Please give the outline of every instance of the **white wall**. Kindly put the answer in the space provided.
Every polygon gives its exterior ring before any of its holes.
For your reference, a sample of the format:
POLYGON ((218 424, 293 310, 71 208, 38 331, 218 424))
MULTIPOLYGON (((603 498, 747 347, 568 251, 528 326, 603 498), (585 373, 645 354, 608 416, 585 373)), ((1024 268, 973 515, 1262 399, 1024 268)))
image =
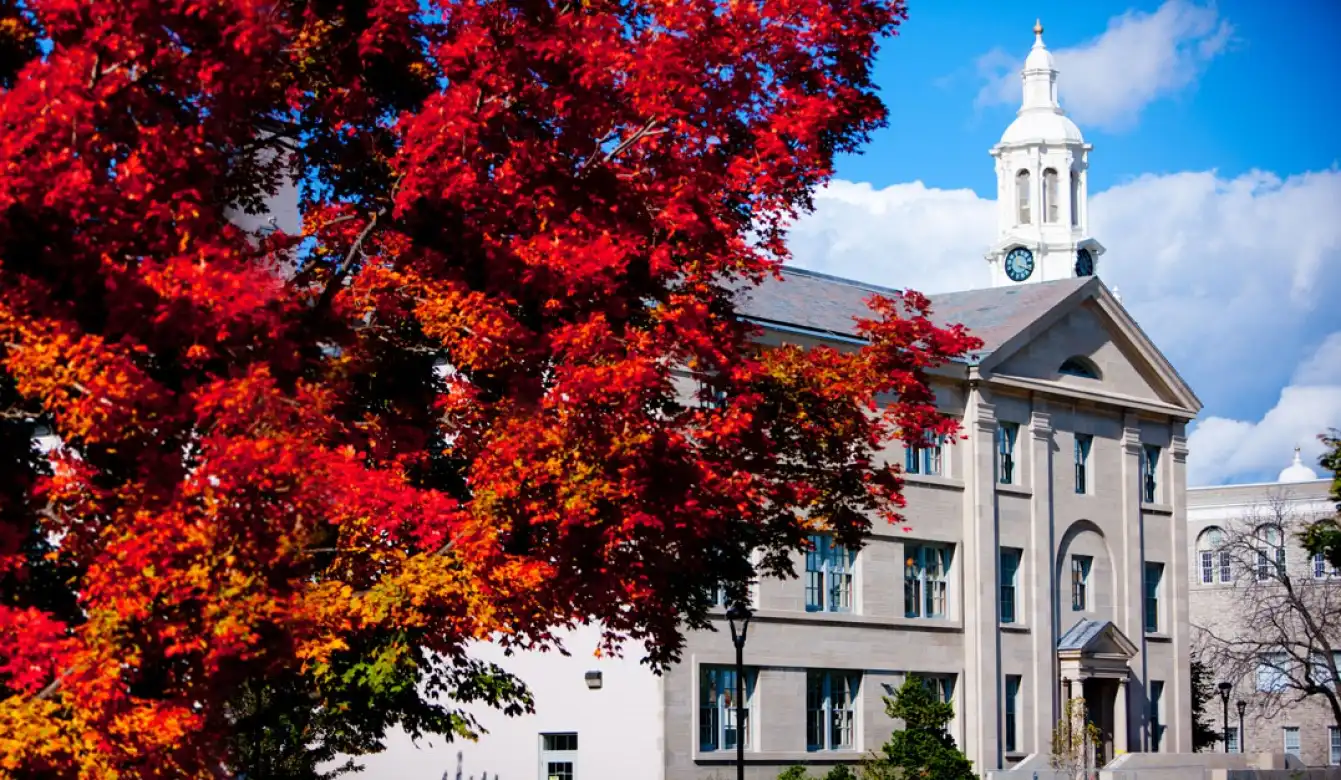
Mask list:
POLYGON ((415 744, 399 729, 387 737, 388 748, 384 753, 360 759, 365 771, 351 776, 405 780, 459 780, 482 780, 526 780, 542 779, 540 763, 540 734, 548 732, 576 732, 578 736, 577 780, 660 780, 663 775, 662 680, 638 663, 641 647, 634 645, 623 659, 593 657, 599 634, 598 629, 586 628, 562 635, 569 658, 555 653, 528 653, 506 658, 495 645, 476 645, 473 657, 497 663, 523 680, 534 694, 536 714, 510 718, 488 708, 472 709, 488 732, 474 742, 445 743, 440 737, 415 744), (603 675, 603 688, 589 691, 584 673, 599 670, 603 675))

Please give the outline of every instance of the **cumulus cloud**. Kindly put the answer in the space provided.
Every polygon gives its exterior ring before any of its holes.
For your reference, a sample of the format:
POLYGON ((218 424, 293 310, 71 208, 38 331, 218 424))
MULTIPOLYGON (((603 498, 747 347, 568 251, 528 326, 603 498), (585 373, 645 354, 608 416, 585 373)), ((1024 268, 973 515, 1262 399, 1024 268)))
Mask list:
MULTIPOLYGON (((1341 328, 1334 304, 1341 294, 1341 170, 1332 169, 1285 178, 1255 171, 1230 179, 1208 172, 1144 176, 1091 197, 1091 232, 1107 249, 1097 271, 1109 286, 1119 289, 1125 305, 1207 404, 1196 430, 1193 477, 1198 483, 1257 477, 1286 465, 1294 445, 1311 446, 1313 435, 1341 419, 1341 338, 1320 338, 1341 328), (1261 455, 1234 454, 1240 447, 1251 447, 1261 455)), ((931 293, 984 286, 989 282, 984 252, 996 235, 996 204, 967 190, 938 190, 916 183, 880 188, 839 180, 817 196, 816 211, 795 225, 791 242, 795 264, 818 271, 931 293)))
MULTIPOLYGON (((1220 16, 1214 5, 1203 6, 1181 0, 1168 0, 1152 13, 1131 11, 1110 19, 1106 32, 1077 46, 1052 51, 1059 71, 1059 97, 1064 108, 1078 123, 1117 131, 1133 125, 1143 108, 1158 98, 1179 92, 1193 84, 1207 64, 1226 49, 1233 37, 1233 26, 1220 16)), ((1019 74, 1024 58, 997 48, 981 56, 976 65, 985 82, 976 98, 979 105, 1018 104, 1021 96, 1019 74)))
POLYGON ((1216 484, 1247 479, 1269 479, 1290 463, 1287 455, 1295 446, 1300 447, 1303 463, 1315 467, 1323 448, 1316 435, 1329 428, 1341 426, 1341 331, 1331 333, 1297 369, 1289 385, 1283 388, 1275 405, 1256 422, 1212 416, 1201 421, 1189 436, 1188 480, 1191 485, 1216 484))

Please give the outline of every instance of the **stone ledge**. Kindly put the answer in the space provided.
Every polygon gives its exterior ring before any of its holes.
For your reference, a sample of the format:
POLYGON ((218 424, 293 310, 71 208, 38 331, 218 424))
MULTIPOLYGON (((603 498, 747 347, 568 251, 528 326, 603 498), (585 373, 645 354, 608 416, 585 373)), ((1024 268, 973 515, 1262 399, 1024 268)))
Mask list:
POLYGON ((1017 484, 1009 484, 997 482, 995 485, 997 493, 1025 497, 1033 497, 1033 491, 1031 487, 1017 484))
POLYGON ((966 488, 963 480, 940 476, 904 473, 902 477, 907 484, 932 488, 962 491, 966 488))

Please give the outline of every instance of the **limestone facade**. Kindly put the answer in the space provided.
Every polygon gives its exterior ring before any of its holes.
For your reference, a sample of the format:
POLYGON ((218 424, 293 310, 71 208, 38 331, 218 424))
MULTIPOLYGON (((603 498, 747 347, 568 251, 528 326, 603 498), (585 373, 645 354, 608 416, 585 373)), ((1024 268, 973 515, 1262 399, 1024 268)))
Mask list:
MULTIPOLYGON (((1241 674, 1218 667, 1213 654, 1204 649, 1202 631, 1231 639, 1261 633, 1245 603, 1245 574, 1236 555, 1227 554, 1229 566, 1222 568, 1214 536, 1248 533, 1258 524, 1279 516, 1297 525, 1311 518, 1336 512, 1328 497, 1330 482, 1305 473, 1302 480, 1190 489, 1188 493, 1187 568, 1189 609, 1197 651, 1206 659, 1215 682, 1228 682, 1233 686, 1228 703, 1231 751, 1270 753, 1295 752, 1307 767, 1341 766, 1341 730, 1330 705, 1320 696, 1303 697, 1262 692, 1255 672, 1241 674), (1202 557, 1210 553, 1209 577, 1202 569, 1202 557), (1237 707, 1239 700, 1246 705, 1241 727, 1237 707), (1281 510, 1273 510, 1271 503, 1282 500, 1281 510)), ((1333 598, 1341 602, 1341 579, 1325 563, 1321 565, 1294 541, 1288 521, 1284 536, 1285 565, 1298 588, 1334 590, 1333 598)), ((1224 708, 1218 696, 1209 704, 1210 719, 1219 733, 1224 733, 1224 708)), ((1333 647, 1341 648, 1341 634, 1332 637, 1333 647)))

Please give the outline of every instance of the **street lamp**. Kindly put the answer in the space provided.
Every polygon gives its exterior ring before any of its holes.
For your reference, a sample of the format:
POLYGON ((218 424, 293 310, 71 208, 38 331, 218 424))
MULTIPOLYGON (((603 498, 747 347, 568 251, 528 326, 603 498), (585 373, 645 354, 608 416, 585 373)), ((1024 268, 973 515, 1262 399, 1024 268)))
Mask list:
POLYGON ((1224 752, 1228 753, 1228 736, 1229 732, 1228 705, 1230 694, 1233 686, 1227 682, 1220 682, 1217 687, 1219 694, 1222 700, 1223 710, 1223 718, 1222 722, 1223 726, 1224 752))
POLYGON ((745 713, 745 684, 743 654, 749 622, 752 615, 751 608, 740 600, 736 600, 728 610, 727 615, 733 644, 735 648, 736 694, 736 772, 737 780, 744 780, 744 757, 745 713))
POLYGON ((1238 748, 1240 753, 1246 752, 1246 733, 1244 727, 1244 716, 1247 704, 1244 700, 1238 700, 1236 704, 1239 720, 1238 748))

